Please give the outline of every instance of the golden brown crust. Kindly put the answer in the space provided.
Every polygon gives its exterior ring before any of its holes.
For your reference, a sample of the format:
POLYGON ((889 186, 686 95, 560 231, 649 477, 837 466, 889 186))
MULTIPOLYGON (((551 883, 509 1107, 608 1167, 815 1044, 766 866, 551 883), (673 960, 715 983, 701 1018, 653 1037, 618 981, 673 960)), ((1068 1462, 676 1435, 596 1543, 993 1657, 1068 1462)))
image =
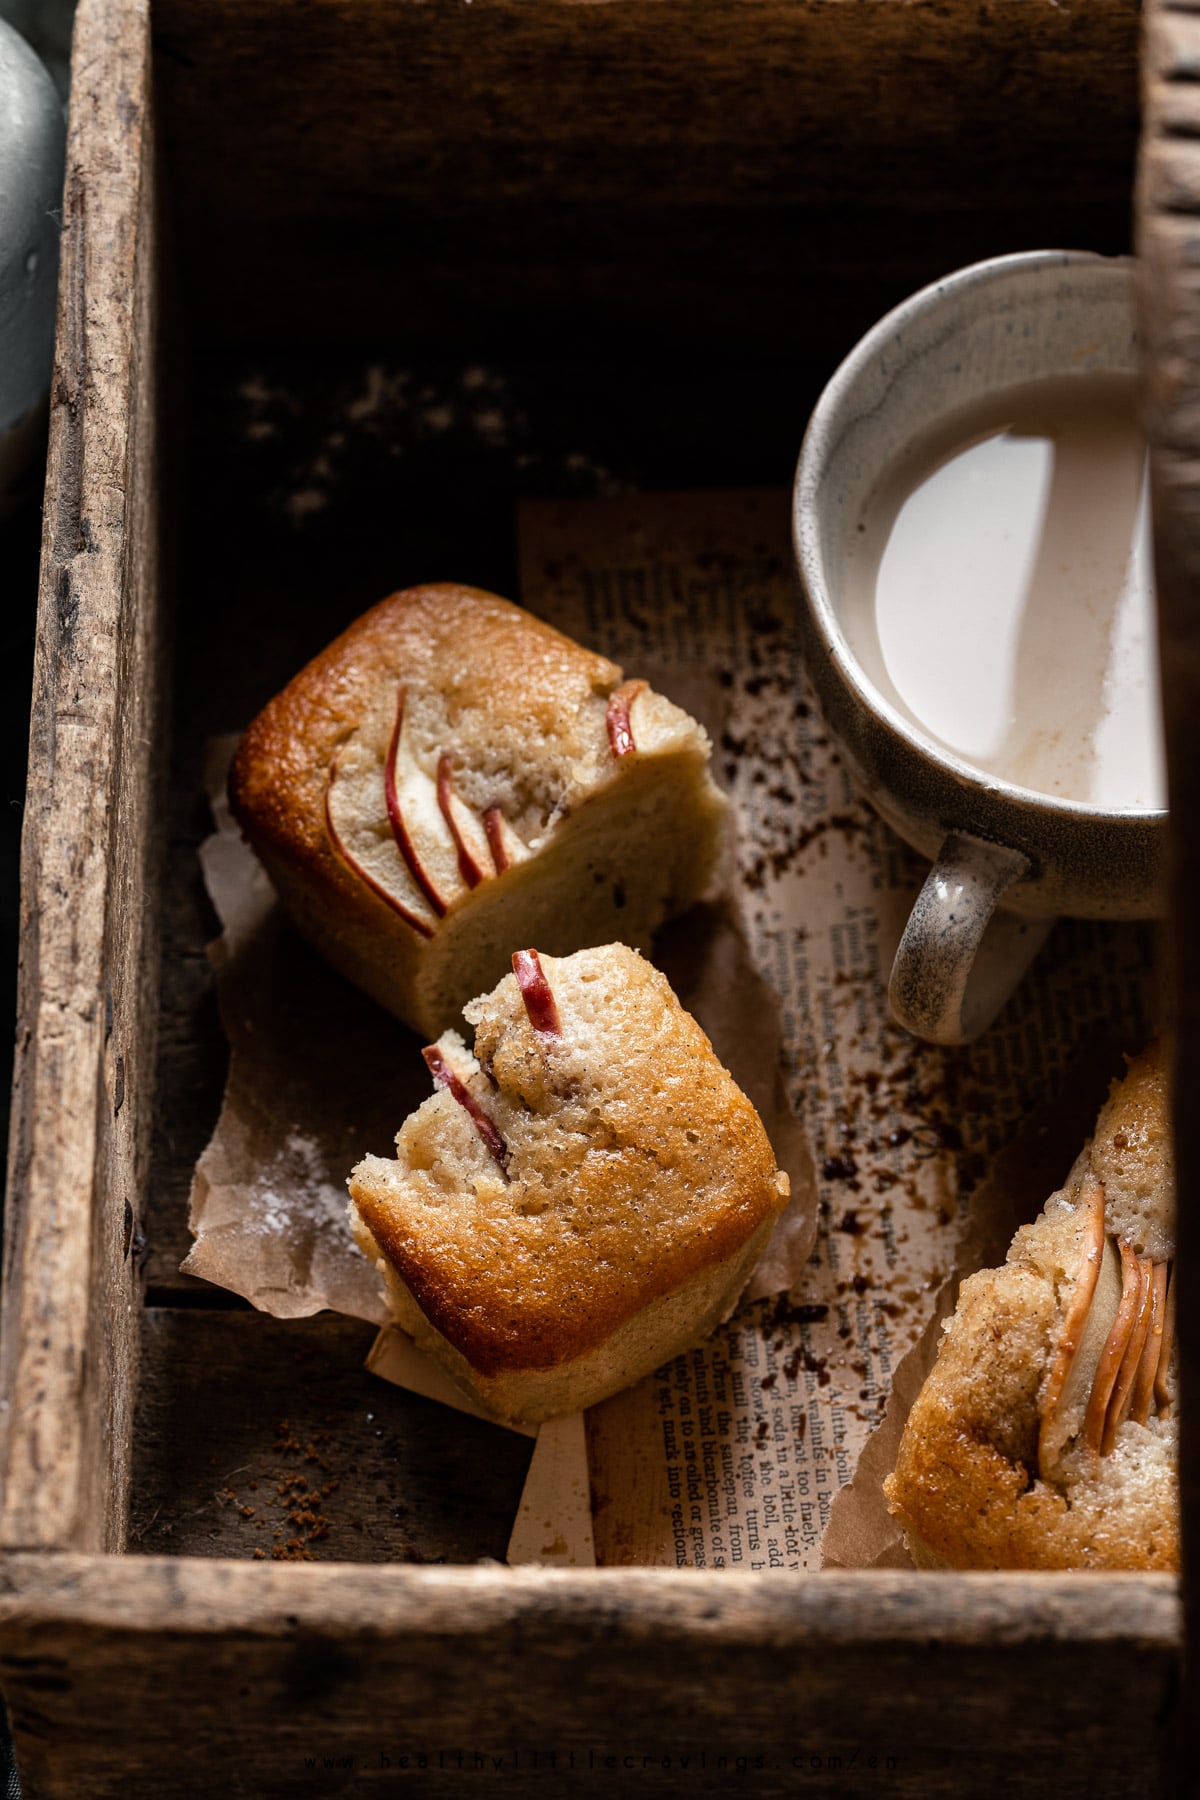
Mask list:
POLYGON ((543 958, 564 1024, 561 1040, 532 1028, 509 976, 496 993, 468 1010, 479 1021, 475 1047, 486 1074, 462 1067, 509 1148, 503 1175, 449 1093, 435 1095, 400 1133, 397 1164, 370 1157, 354 1171, 349 1188, 362 1220, 430 1321, 480 1374, 543 1369, 584 1356, 656 1300, 738 1254, 760 1226, 780 1210, 787 1191, 757 1113, 719 1062, 701 1028, 679 1005, 664 977, 634 952, 618 944, 564 959, 543 958), (452 1164, 458 1170, 454 1193, 421 1176, 433 1167, 439 1183, 452 1164))
POLYGON ((906 1425, 895 1471, 884 1486, 890 1509, 903 1528, 947 1568, 1176 1570, 1179 1556, 1178 1516, 1171 1506, 1146 1530, 1142 1514, 1132 1521, 1123 1515, 1114 1491, 1103 1505, 1074 1507, 1063 1490, 1037 1477, 1037 1394, 1055 1309, 1045 1283, 1028 1270, 1009 1265, 964 1281, 956 1319, 906 1425))
POLYGON ((737 1105, 721 1094, 727 1112, 707 1139, 710 1152, 742 1170, 746 1185, 733 1205, 712 1208, 705 1193, 688 1190, 680 1172, 681 1192, 696 1201, 683 1233, 663 1209, 647 1206, 647 1193, 660 1174, 652 1145, 623 1145, 619 1159, 584 1157, 573 1169, 573 1216, 549 1215, 528 1222, 506 1204, 475 1224, 469 1248, 456 1235, 416 1235, 411 1224, 357 1182, 351 1191, 366 1225, 431 1322, 483 1374, 548 1367, 587 1353, 646 1305, 733 1254, 778 1205, 775 1164, 756 1114, 742 1095, 737 1105), (628 1221, 636 1218, 642 1228, 632 1265, 621 1264, 630 1249, 628 1221), (590 1217, 585 1236, 575 1226, 580 1213, 590 1217), (663 1238, 654 1244, 654 1226, 662 1226, 663 1238))
POLYGON ((440 582, 397 592, 368 611, 313 659, 255 718, 240 742, 229 776, 230 807, 246 835, 272 866, 279 860, 375 929, 408 934, 408 928, 351 871, 331 843, 325 817, 325 794, 334 753, 378 705, 381 691, 393 692, 401 682, 431 679, 442 669, 462 663, 463 643, 471 645, 469 673, 457 698, 529 718, 531 737, 554 727, 563 708, 582 692, 610 692, 621 679, 618 666, 586 650, 515 605, 481 590, 440 582))
POLYGON ((700 1343, 730 1315, 771 1234, 775 1217, 769 1216, 733 1258, 699 1274, 646 1307, 593 1350, 547 1369, 502 1371, 490 1377, 473 1368, 423 1314, 352 1208, 352 1229, 364 1253, 384 1272, 389 1302, 400 1328, 447 1371, 456 1384, 490 1415, 505 1423, 531 1424, 581 1411, 633 1384, 658 1367, 700 1343))

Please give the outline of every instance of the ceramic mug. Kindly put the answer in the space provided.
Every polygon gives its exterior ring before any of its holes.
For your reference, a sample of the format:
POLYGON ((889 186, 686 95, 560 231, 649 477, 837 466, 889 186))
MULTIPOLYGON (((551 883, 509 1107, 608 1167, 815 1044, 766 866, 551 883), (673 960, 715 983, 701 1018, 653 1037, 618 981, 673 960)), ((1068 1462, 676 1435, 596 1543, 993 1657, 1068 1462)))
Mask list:
POLYGON ((1007 388, 1084 371, 1135 375, 1139 361, 1132 261, 1078 253, 1040 252, 1001 257, 961 270, 904 301, 858 343, 821 395, 805 436, 795 480, 793 526, 800 595, 800 632, 808 667, 824 715, 853 779, 895 832, 934 863, 903 933, 888 988, 892 1012, 914 1034, 939 1043, 965 1042, 984 1029, 1007 999, 1058 915, 1114 920, 1153 917, 1163 910, 1162 865, 1166 812, 1104 807, 1042 793, 974 767, 892 703, 865 671, 849 642, 840 609, 854 534, 885 472, 896 467, 912 444, 958 412, 1007 388))

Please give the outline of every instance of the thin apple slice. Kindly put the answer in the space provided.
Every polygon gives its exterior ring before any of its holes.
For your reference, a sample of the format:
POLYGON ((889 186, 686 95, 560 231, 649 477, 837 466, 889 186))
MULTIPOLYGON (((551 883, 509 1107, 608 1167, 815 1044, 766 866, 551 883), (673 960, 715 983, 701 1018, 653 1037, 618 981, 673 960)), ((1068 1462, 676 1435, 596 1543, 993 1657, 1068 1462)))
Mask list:
POLYGON ((1150 1258, 1136 1257, 1138 1288, 1135 1318, 1125 1353, 1120 1364, 1105 1417, 1101 1441, 1101 1455, 1107 1455, 1111 1453, 1134 1386, 1151 1323, 1153 1307, 1153 1273, 1150 1258))
POLYGON ((493 804, 486 809, 483 815, 483 824, 495 869, 498 875, 514 864, 527 858, 531 852, 508 822, 499 804, 493 804))
POLYGON ((485 828, 454 790, 452 762, 448 753, 443 752, 438 759, 436 787, 438 805, 453 837, 457 849, 459 873, 468 888, 472 888, 497 872, 485 828))
POLYGON ((395 841, 414 879, 438 917, 443 916, 451 903, 467 886, 459 870, 458 847, 438 801, 437 782, 422 769, 412 748, 405 689, 399 688, 396 715, 384 767, 384 790, 387 813, 395 841))
POLYGON ((1151 1276, 1151 1316, 1132 1393, 1129 1416, 1137 1423, 1146 1425, 1154 1397, 1155 1382, 1160 1362, 1164 1325, 1168 1267, 1165 1262, 1152 1265, 1151 1276))
POLYGON ((617 757, 632 753, 637 749, 631 721, 631 708, 637 697, 647 689, 647 681, 635 679, 621 684, 609 698, 606 714, 606 728, 612 754, 617 757))
POLYGON ((555 998, 535 949, 513 952, 512 965, 530 1023, 537 1032, 549 1036, 561 1036, 561 1022, 555 998))
POLYGON ((1051 1458, 1051 1439, 1092 1306, 1105 1248, 1105 1194, 1101 1183, 1094 1177, 1088 1177, 1079 1194, 1078 1204, 1083 1220, 1082 1258, 1070 1301, 1067 1307, 1058 1348, 1042 1398, 1038 1453, 1039 1468, 1045 1475, 1051 1458))
POLYGON ((504 1139, 493 1122, 454 1070, 438 1045, 424 1047, 422 1054, 436 1085, 446 1089, 470 1116, 482 1141, 502 1169, 507 1168, 508 1152, 504 1139))
POLYGON ((1162 1338, 1154 1386, 1155 1403, 1159 1414, 1164 1416, 1170 1411, 1171 1399, 1167 1379, 1174 1339, 1176 1302, 1176 1282, 1175 1265, 1171 1264, 1164 1306, 1164 1320, 1162 1338))
POLYGON ((1141 1301, 1141 1280, 1139 1260, 1129 1244, 1123 1240, 1118 1243, 1122 1265, 1122 1293, 1116 1316, 1098 1362, 1084 1423, 1083 1438, 1089 1448, 1102 1455, 1106 1423, 1116 1381, 1138 1318, 1141 1301))
POLYGON ((360 746, 349 745, 337 753, 332 760, 324 800, 325 825, 334 850, 361 881, 424 938, 432 936, 437 922, 397 851, 397 847, 386 821, 381 817, 378 801, 379 763, 360 746))

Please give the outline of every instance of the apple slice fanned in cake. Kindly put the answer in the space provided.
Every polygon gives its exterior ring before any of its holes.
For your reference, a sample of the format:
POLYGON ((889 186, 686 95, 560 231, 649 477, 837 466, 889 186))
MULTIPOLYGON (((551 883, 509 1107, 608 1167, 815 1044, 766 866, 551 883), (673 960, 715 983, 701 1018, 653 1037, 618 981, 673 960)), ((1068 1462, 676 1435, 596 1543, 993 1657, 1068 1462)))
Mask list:
POLYGON ((672 702, 506 601, 447 583, 397 594, 364 616, 302 672, 256 719, 240 744, 229 781, 233 810, 300 928, 348 976, 418 1029, 433 1036, 456 1018, 465 1000, 495 984, 516 945, 534 941, 557 953, 618 937, 645 948, 662 920, 699 898, 714 874, 726 804, 707 773, 710 745, 702 728, 672 702))
POLYGON ((1050 1198, 1038 1219, 1018 1231, 1004 1266, 966 1279, 934 1365, 910 1413, 885 1494, 917 1563, 958 1567, 1174 1569, 1178 1564, 1177 1428, 1173 1347, 1174 1180, 1163 1047, 1157 1043, 1135 1060, 1113 1091, 1064 1188, 1050 1198))

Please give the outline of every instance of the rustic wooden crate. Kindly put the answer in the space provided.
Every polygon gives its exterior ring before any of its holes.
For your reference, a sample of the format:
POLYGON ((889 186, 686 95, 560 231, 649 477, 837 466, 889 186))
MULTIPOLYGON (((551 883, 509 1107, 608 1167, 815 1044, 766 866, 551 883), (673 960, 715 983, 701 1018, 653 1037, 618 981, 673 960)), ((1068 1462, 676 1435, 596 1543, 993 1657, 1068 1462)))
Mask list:
MULTIPOLYGON (((1148 1793, 1189 1788, 1190 1642, 1200 1641, 1194 1593, 1160 1577, 829 1575, 792 1581, 689 1571, 512 1572, 494 1565, 497 1497, 520 1486, 520 1448, 483 1425, 441 1451, 415 1398, 384 1395, 379 1428, 335 1373, 360 1361, 359 1329, 336 1319, 289 1327, 226 1307, 177 1274, 187 1176, 218 1103, 221 1049, 202 950, 212 925, 193 873, 201 733, 238 723, 328 630, 306 589, 236 542, 224 601, 211 580, 189 611, 188 563, 213 556, 211 437, 170 492, 189 370, 195 419, 218 372, 249 344, 311 357, 389 342, 425 355, 541 356, 554 335, 663 402, 641 466, 693 481, 697 441, 717 480, 760 478, 743 445, 750 386, 769 394, 754 421, 795 443, 814 384, 865 325, 916 283, 974 255, 1051 243, 1128 248, 1137 139, 1138 7, 1130 0, 1065 7, 1048 0, 473 0, 155 0, 82 0, 76 42, 24 856, 24 939, 0 1356, 0 1672, 29 1795, 343 1792, 370 1778, 449 1793, 491 1775, 514 1791, 836 1793, 1148 1793), (347 1420, 346 1561, 250 1562, 238 1511, 214 1499, 209 1468, 268 1468, 285 1398, 305 1417, 347 1420)), ((1138 242, 1144 258, 1175 847, 1173 941, 1182 1094, 1200 1077, 1200 782, 1190 740, 1200 718, 1200 296, 1195 294, 1200 15, 1157 1, 1147 23, 1138 242)), ((1200 1126, 1186 1105, 1179 1115, 1182 1280, 1199 1264, 1200 1126)), ((366 555, 340 569, 348 613, 383 592, 366 555)), ((507 585, 497 534, 452 572, 507 585)), ((618 438, 621 382, 576 376, 618 438)), ((1200 1470, 1192 1431, 1183 1440, 1190 1568, 1200 1470)), ((1200 1329, 1181 1308, 1180 1341, 1189 1392, 1200 1329)))

